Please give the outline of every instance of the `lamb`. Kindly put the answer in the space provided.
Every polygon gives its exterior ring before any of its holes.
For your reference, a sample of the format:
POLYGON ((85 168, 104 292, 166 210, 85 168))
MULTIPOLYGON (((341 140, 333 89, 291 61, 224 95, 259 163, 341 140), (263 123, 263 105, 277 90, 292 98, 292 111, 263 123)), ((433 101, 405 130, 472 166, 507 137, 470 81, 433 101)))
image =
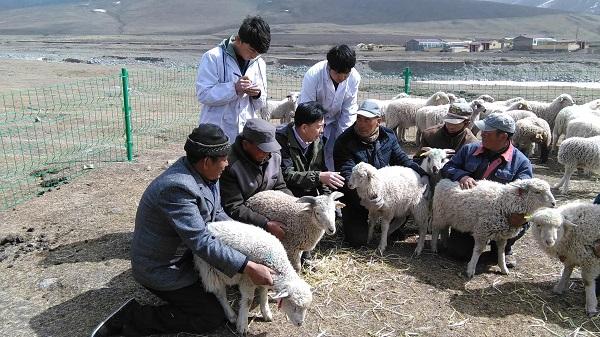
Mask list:
POLYGON ((559 111, 566 107, 574 104, 573 98, 568 94, 562 94, 549 103, 545 102, 533 101, 527 101, 531 111, 535 113, 538 117, 542 118, 547 121, 552 130, 554 127, 554 122, 559 111))
POLYGON ((526 117, 528 118, 521 119, 516 122, 516 130, 513 138, 513 142, 517 148, 523 152, 526 156, 530 157, 533 151, 533 145, 537 144, 540 150, 540 163, 546 163, 548 159, 551 142, 551 131, 547 122, 539 117, 526 117))
POLYGON ((588 138, 576 137, 565 139, 560 145, 558 152, 558 162, 564 165, 564 174, 560 181, 553 188, 562 188, 561 192, 564 194, 568 193, 570 180, 571 176, 577 168, 583 168, 589 171, 596 171, 600 170, 600 136, 597 136, 588 138))
POLYGON ((565 139, 576 137, 583 137, 587 138, 596 136, 600 136, 600 117, 594 116, 590 116, 586 118, 578 118, 570 121, 567 125, 565 139))
MULTIPOLYGON (((410 168, 399 166, 390 166, 378 169, 367 163, 361 162, 354 167, 348 183, 348 187, 356 190, 363 206, 369 211, 368 222, 368 242, 372 240, 375 224, 380 223, 382 233, 377 250, 381 255, 386 250, 390 223, 394 218, 401 219, 408 215, 412 214, 418 227, 427 229, 430 215, 429 206, 429 194, 428 187, 419 174, 410 168)), ((422 154, 425 158, 421 165, 424 170, 435 176, 447 161, 447 153, 441 149, 432 149, 422 154)))
POLYGON ((428 98, 409 97, 397 99, 390 103, 385 111, 385 116, 386 126, 394 130, 399 129, 398 138, 401 141, 406 141, 405 133, 405 129, 416 125, 416 111, 423 106, 427 106, 449 104, 450 101, 447 94, 443 92, 437 92, 428 98))
POLYGON ((600 100, 596 100, 583 105, 574 105, 566 107, 559 111, 555 119, 552 138, 552 149, 556 150, 559 138, 566 132, 566 128, 569 122, 574 119, 579 118, 600 117, 600 110, 595 110, 598 109, 598 104, 600 104, 600 100))
MULTIPOLYGON (((446 103, 445 105, 431 106, 425 106, 417 110, 416 115, 417 137, 416 135, 417 145, 420 138, 420 133, 428 128, 442 123, 448 112, 450 105, 446 103)), ((477 99, 471 102, 470 105, 473 111, 469 120, 474 121, 478 119, 481 113, 485 112, 484 101, 477 99)))
POLYGON ((260 109, 260 114, 261 118, 267 120, 279 118, 282 124, 290 122, 294 114, 298 104, 299 92, 291 92, 282 100, 267 100, 266 106, 260 109))
MULTIPOLYGON (((288 260, 284 247, 276 237, 257 227, 231 220, 209 223, 207 226, 210 233, 228 246, 248 256, 251 261, 262 264, 278 272, 273 275, 273 287, 276 292, 275 298, 281 301, 279 305, 293 324, 300 326, 304 321, 306 312, 312 301, 312 293, 309 285, 302 279, 298 275, 288 260)), ((266 321, 271 321, 273 317, 267 301, 267 288, 262 286, 256 286, 249 277, 243 274, 238 274, 230 278, 216 269, 199 257, 194 256, 195 264, 205 289, 215 295, 223 308, 228 319, 232 323, 236 323, 237 331, 242 335, 247 332, 248 316, 249 308, 252 303, 256 288, 258 288, 261 314, 266 321), (235 285, 239 286, 241 296, 239 312, 237 318, 226 297, 226 285, 235 285)))
POLYGON ((446 179, 442 179, 435 188, 432 211, 432 235, 431 248, 433 252, 437 252, 437 239, 441 229, 445 240, 448 234, 448 226, 452 226, 454 230, 471 233, 475 242, 471 259, 468 264, 466 274, 469 278, 473 277, 478 260, 485 247, 488 240, 495 240, 497 245, 498 263, 502 274, 508 274, 504 252, 507 239, 515 237, 521 229, 509 226, 507 215, 514 213, 530 214, 542 207, 555 207, 556 201, 552 194, 548 183, 541 179, 534 178, 530 179, 519 180, 506 184, 485 180, 478 181, 474 188, 462 190, 457 182, 446 179))
POLYGON ((299 198, 294 197, 280 191, 268 190, 255 194, 246 201, 246 206, 269 219, 279 221, 285 224, 286 235, 282 243, 295 270, 299 271, 301 267, 301 255, 303 251, 313 250, 324 234, 332 235, 336 232, 335 221, 335 208, 342 208, 344 204, 336 200, 344 195, 340 192, 335 191, 329 195, 314 196, 306 196, 299 198))
POLYGON ((533 225, 533 234, 543 251, 550 256, 558 258, 563 264, 562 276, 552 290, 556 293, 561 294, 568 289, 569 279, 574 267, 581 266, 581 274, 585 287, 585 310, 590 317, 598 313, 595 280, 600 274, 600 205, 595 205, 588 202, 575 201, 555 209, 541 209, 530 218, 533 225))

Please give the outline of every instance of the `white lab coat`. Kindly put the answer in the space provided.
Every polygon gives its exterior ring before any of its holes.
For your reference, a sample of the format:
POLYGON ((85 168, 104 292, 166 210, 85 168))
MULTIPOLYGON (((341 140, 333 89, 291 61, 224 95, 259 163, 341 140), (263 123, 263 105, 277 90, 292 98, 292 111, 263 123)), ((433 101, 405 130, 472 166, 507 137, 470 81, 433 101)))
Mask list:
POLYGON ((330 172, 334 170, 333 159, 333 150, 334 142, 341 133, 349 127, 353 125, 356 120, 356 113, 358 109, 357 98, 359 85, 361 78, 359 73, 353 67, 349 76, 346 80, 339 84, 336 90, 329 74, 329 69, 327 59, 312 66, 304 75, 301 92, 299 99, 299 103, 311 101, 316 101, 322 104, 327 111, 325 119, 324 137, 328 138, 324 146, 324 155, 327 168, 330 172))
POLYGON ((244 93, 237 95, 235 88, 235 84, 242 75, 240 68, 235 57, 226 52, 226 44, 232 43, 230 39, 226 39, 218 46, 203 54, 199 63, 196 84, 196 95, 198 100, 202 105, 200 114, 199 123, 210 123, 220 126, 229 138, 230 143, 234 142, 236 137, 242 130, 247 120, 260 117, 259 110, 266 104, 267 90, 266 63, 260 58, 251 61, 245 74, 249 77, 252 82, 260 87, 262 93, 257 100, 244 93))

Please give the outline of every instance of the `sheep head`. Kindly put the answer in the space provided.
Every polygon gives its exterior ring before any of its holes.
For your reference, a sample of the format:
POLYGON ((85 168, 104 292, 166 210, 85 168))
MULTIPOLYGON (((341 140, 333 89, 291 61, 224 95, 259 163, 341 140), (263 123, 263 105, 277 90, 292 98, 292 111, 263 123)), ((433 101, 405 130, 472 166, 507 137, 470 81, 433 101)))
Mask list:
POLYGON ((450 100, 448 96, 445 92, 439 92, 434 93, 431 97, 430 97, 425 105, 440 105, 449 104, 450 100))
POLYGON ((574 100, 571 95, 567 94, 561 94, 553 101, 556 102, 562 107, 570 106, 575 104, 574 100))
POLYGON ((493 97, 487 94, 483 94, 476 98, 484 101, 485 102, 492 103, 496 100, 493 97))
POLYGON ((516 187, 516 193, 522 200, 523 204, 521 205, 525 213, 531 213, 541 208, 550 207, 556 207, 556 201, 550 189, 550 185, 546 181, 536 178, 532 178, 530 179, 524 179, 515 181, 509 184, 516 187))
POLYGON ((544 208, 534 213, 530 220, 533 226, 533 235, 542 248, 546 249, 554 247, 562 238, 566 232, 577 226, 564 217, 561 212, 557 209, 544 208))
POLYGON ((344 195, 343 193, 336 191, 329 195, 322 195, 317 197, 309 196, 305 196, 298 199, 297 202, 301 203, 305 203, 309 204, 301 211, 313 214, 317 221, 317 225, 329 235, 333 235, 336 231, 335 220, 335 212, 336 208, 341 208, 346 205, 336 200, 344 195))
POLYGON ((281 290, 277 294, 272 297, 278 301, 278 307, 281 309, 294 325, 301 326, 305 319, 307 310, 312 302, 312 292, 309 285, 299 277, 291 281, 286 282, 281 290))
POLYGON ((432 176, 438 175, 442 167, 449 161, 448 157, 449 153, 444 149, 433 148, 428 150, 420 155, 421 157, 425 157, 420 165, 423 170, 432 176))

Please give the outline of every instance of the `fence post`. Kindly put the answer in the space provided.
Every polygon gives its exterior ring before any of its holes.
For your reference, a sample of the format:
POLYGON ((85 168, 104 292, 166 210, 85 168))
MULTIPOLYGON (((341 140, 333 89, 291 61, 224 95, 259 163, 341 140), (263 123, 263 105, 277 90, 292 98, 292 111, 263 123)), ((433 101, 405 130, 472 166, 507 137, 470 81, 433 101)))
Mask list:
POLYGON ((131 110, 128 91, 129 87, 129 81, 128 72, 126 68, 122 68, 121 71, 122 86, 123 94, 123 109, 125 120, 125 127, 126 143, 127 157, 128 161, 132 161, 133 157, 133 142, 132 138, 131 115, 131 110))
POLYGON ((406 67, 403 72, 404 78, 404 86, 405 92, 406 94, 410 94, 410 84, 412 73, 410 68, 408 67, 406 67))

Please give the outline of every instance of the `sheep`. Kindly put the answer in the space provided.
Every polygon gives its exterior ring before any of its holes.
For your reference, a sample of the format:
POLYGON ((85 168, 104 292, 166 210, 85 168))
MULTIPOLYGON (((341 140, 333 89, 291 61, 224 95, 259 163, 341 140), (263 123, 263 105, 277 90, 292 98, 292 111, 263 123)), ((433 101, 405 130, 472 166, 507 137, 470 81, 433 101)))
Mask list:
POLYGON ((561 294, 568 289, 569 279, 574 267, 581 266, 581 274, 585 287, 585 312, 590 316, 597 314, 596 284, 595 280, 600 274, 600 205, 595 205, 588 202, 575 201, 555 209, 543 209, 536 212, 530 219, 533 226, 532 230, 535 238, 544 252, 550 256, 558 258, 563 264, 563 269, 560 281, 552 288, 555 293, 561 294))
POLYGON ((583 168, 589 171, 596 171, 600 170, 600 136, 590 137, 591 138, 575 137, 566 139, 560 144, 558 152, 558 162, 564 166, 564 173, 562 179, 553 187, 558 189, 562 187, 561 193, 565 194, 568 193, 570 180, 571 176, 577 168, 583 168))
MULTIPOLYGON (((421 133, 428 128, 442 123, 448 112, 450 105, 446 104, 447 105, 429 106, 425 106, 417 110, 416 115, 417 136, 416 137, 418 146, 421 133)), ((484 101, 477 99, 471 102, 470 105, 473 111, 470 117, 471 122, 477 120, 482 112, 485 112, 484 101)))
POLYGON ((533 101, 526 101, 529 107, 532 112, 536 113, 537 116, 546 120, 552 129, 554 128, 554 122, 556 117, 560 110, 566 107, 574 104, 573 98, 568 94, 562 94, 557 97, 550 103, 545 102, 533 101))
POLYGON ((534 113, 528 110, 509 110, 505 112, 503 112, 507 115, 511 116, 515 121, 516 122, 522 119, 532 117, 534 118, 538 116, 534 113))
POLYGON ((542 207, 554 207, 556 203, 555 199, 550 190, 549 184, 543 180, 534 178, 530 179, 519 180, 506 184, 481 179, 473 189, 461 189, 458 182, 454 182, 448 179, 443 179, 437 184, 433 198, 432 215, 432 235, 431 248, 433 252, 437 253, 437 239, 441 229, 444 240, 448 234, 447 227, 451 226, 454 230, 471 233, 475 242, 471 259, 468 264, 466 273, 467 277, 472 278, 479 258, 485 247, 488 240, 495 240, 497 244, 498 264, 503 274, 508 274, 504 252, 507 239, 515 237, 521 229, 520 227, 514 228, 508 222, 508 215, 513 213, 530 214, 542 207))
MULTIPOLYGON (((284 248, 276 237, 258 227, 231 220, 210 223, 207 225, 208 231, 226 245, 248 256, 251 261, 262 264, 277 272, 273 276, 273 287, 276 292, 274 298, 280 300, 279 306, 293 323, 299 327, 305 319, 306 312, 312 301, 312 293, 309 285, 302 279, 298 275, 288 260, 284 248)), ((198 256, 194 256, 195 264, 205 289, 215 295, 223 308, 228 319, 232 323, 236 323, 237 331, 242 335, 246 333, 248 328, 248 312, 253 300, 256 288, 258 288, 261 314, 266 321, 271 321, 273 317, 267 301, 267 288, 262 286, 256 286, 249 277, 243 274, 237 274, 231 278, 220 272, 198 256), (226 297, 226 285, 235 285, 239 286, 241 295, 240 306, 237 319, 226 297)))
POLYGON ((336 232, 335 221, 335 208, 342 208, 344 204, 336 200, 344 195, 340 192, 335 191, 329 195, 314 196, 306 196, 297 198, 280 191, 268 190, 257 193, 246 201, 246 206, 269 219, 279 221, 285 224, 285 238, 281 241, 296 272, 301 269, 301 255, 303 251, 313 250, 324 234, 332 235, 336 232))
MULTIPOLYGON (((368 222, 368 243, 372 238, 375 225, 380 222, 381 236, 377 250, 381 255, 386 250, 388 234, 391 221, 395 218, 400 219, 412 213, 418 227, 427 229, 429 220, 429 188, 417 172, 409 168, 400 166, 392 166, 384 167, 378 170, 368 163, 361 162, 353 168, 348 184, 349 189, 356 189, 357 193, 361 200, 361 204, 369 211, 368 222)), ((447 153, 441 149, 432 149, 422 154, 425 158, 421 164, 422 169, 435 176, 447 161, 447 153)))
POLYGON ((586 118, 578 118, 570 121, 567 125, 565 139, 576 137, 583 137, 587 138, 596 136, 600 136, 600 117, 590 116, 586 118))
POLYGON ((495 98, 490 95, 486 94, 483 94, 476 98, 482 100, 485 102, 492 103, 495 101, 495 98))
POLYGON ((449 104, 456 103, 467 103, 466 99, 464 98, 460 98, 455 95, 456 94, 451 93, 447 93, 449 100, 449 104))
POLYGON ((406 141, 405 134, 405 129, 416 125, 416 111, 423 106, 438 105, 449 104, 450 101, 447 94, 443 92, 437 92, 428 98, 409 97, 397 99, 390 103, 384 113, 385 116, 386 126, 394 130, 399 129, 398 133, 398 139, 401 141, 406 141))
POLYGON ((294 115, 296 109, 298 104, 299 92, 291 92, 282 100, 267 100, 266 106, 262 107, 259 113, 262 119, 268 120, 273 119, 279 118, 281 124, 289 123, 294 115))
POLYGON ((552 138, 552 149, 556 150, 559 138, 566 132, 566 127, 570 121, 577 118, 600 117, 600 110, 596 110, 600 101, 600 100, 596 100, 583 105, 574 105, 566 107, 560 110, 555 119, 552 138))
MULTIPOLYGON (((490 114, 495 113, 505 113, 509 111, 518 111, 529 110, 527 103, 519 97, 513 100, 505 101, 511 103, 509 105, 505 105, 503 101, 497 101, 493 103, 484 103, 485 110, 478 116, 479 119, 483 119, 487 118, 490 114)), ((476 126, 473 122, 471 130, 474 135, 478 134, 480 130, 476 126)), ((516 112, 515 115, 519 115, 516 112)))
POLYGON ((523 152, 526 156, 530 157, 533 151, 533 145, 537 144, 540 150, 540 163, 546 163, 548 159, 551 142, 551 131, 548 124, 545 120, 538 117, 528 117, 518 120, 516 123, 516 130, 512 140, 516 147, 523 152))

